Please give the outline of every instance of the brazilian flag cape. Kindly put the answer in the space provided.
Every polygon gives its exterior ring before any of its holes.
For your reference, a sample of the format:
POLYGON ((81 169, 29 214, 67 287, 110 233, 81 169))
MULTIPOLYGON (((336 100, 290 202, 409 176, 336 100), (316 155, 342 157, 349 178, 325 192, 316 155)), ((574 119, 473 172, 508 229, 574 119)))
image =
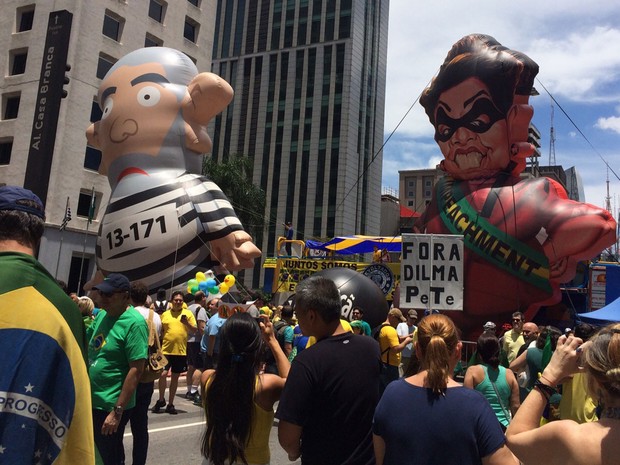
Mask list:
POLYGON ((95 459, 90 387, 85 357, 86 341, 82 317, 75 303, 60 289, 55 280, 35 258, 25 254, 10 252, 0 252, 0 456, 2 463, 21 464, 33 464, 37 463, 70 465, 95 464, 95 459))

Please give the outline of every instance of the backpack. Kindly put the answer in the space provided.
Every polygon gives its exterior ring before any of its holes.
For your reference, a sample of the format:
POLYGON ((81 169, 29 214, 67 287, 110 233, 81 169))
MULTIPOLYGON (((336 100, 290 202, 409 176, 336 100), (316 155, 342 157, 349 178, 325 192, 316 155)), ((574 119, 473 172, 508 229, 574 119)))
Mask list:
MULTIPOLYGON (((196 337, 201 338, 203 334, 203 331, 200 330, 198 326, 198 317, 200 310, 204 307, 202 307, 199 305, 198 305, 195 310, 195 315, 196 325, 198 329, 198 332, 196 333, 196 337)), ((205 324, 206 326, 206 321, 205 324)))
MULTIPOLYGON (((374 328, 371 334, 373 338, 377 341, 379 341, 379 335, 384 326, 389 326, 389 323, 383 323, 381 324, 381 325, 374 328)), ((386 352, 388 353, 387 360, 387 364, 389 364, 389 352, 390 348, 388 345, 388 348, 381 352, 381 358, 386 352)))
POLYGON ((154 311, 160 315, 167 310, 167 306, 168 302, 165 300, 161 301, 157 300, 156 302, 155 300, 154 311))
POLYGON ((285 320, 279 320, 274 323, 273 324, 273 328, 276 338, 278 341, 283 350, 284 350, 284 331, 288 324, 285 320))
POLYGON ((382 324, 378 326, 373 329, 371 334, 374 339, 378 341, 379 339, 379 335, 380 333, 383 328, 384 327, 390 325, 387 323, 382 323, 382 324))

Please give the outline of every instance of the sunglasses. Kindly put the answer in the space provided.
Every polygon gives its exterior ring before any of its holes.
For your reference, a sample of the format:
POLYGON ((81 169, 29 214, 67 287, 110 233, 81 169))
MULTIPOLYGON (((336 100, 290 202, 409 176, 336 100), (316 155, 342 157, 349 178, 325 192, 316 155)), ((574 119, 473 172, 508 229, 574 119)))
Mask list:
POLYGON ((99 294, 103 297, 108 298, 112 297, 115 293, 116 294, 127 292, 125 291, 120 291, 106 292, 98 290, 99 294))
POLYGON ((183 302, 183 299, 173 299, 173 302, 183 302))

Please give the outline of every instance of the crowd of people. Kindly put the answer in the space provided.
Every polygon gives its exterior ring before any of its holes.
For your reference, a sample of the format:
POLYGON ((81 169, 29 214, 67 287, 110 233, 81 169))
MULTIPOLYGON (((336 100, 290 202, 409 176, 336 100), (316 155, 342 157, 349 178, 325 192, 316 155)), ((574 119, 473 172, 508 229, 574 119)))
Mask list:
POLYGON ((522 313, 514 312, 510 326, 500 335, 495 322, 485 323, 461 383, 457 375, 464 360, 459 329, 446 314, 391 307, 384 323, 373 329, 363 320, 363 302, 352 311, 352 322, 343 320, 339 291, 333 281, 319 276, 307 278, 297 285, 294 305, 273 306, 257 295, 250 307, 237 309, 199 291, 192 295, 163 291, 151 302, 146 285, 111 272, 85 296, 69 296, 34 257, 43 232, 44 210, 41 201, 27 189, 0 186, 0 347, 4 354, 0 384, 0 453, 7 463, 27 463, 42 455, 57 464, 93 464, 97 453, 104 464, 125 464, 123 434, 129 423, 134 441, 132 464, 145 464, 149 447, 148 426, 149 410, 174 415, 179 377, 186 373, 186 394, 205 410, 204 438, 200 447, 205 465, 270 464, 269 434, 277 417, 279 442, 291 461, 301 458, 301 464, 485 464, 534 463, 613 464, 620 453, 620 323, 598 329, 581 323, 568 332, 526 321, 522 313), (152 406, 155 382, 145 360, 159 348, 168 362, 157 382, 158 394, 152 406), (18 308, 38 309, 37 319, 28 312, 17 312, 18 308))

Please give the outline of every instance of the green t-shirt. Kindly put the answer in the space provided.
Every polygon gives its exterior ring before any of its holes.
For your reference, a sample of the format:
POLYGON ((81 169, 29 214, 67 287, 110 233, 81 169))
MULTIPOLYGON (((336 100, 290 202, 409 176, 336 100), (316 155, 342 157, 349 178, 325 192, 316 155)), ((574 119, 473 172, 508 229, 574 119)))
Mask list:
MULTIPOLYGON (((89 361, 89 372, 92 395, 92 406, 96 409, 111 411, 116 404, 129 369, 129 363, 138 360, 147 358, 148 344, 148 330, 146 321, 139 312, 130 307, 118 317, 109 316, 105 310, 101 310, 92 324, 87 330, 89 337, 88 353, 89 361)), ((132 408, 135 404, 135 391, 125 408, 132 408)))

